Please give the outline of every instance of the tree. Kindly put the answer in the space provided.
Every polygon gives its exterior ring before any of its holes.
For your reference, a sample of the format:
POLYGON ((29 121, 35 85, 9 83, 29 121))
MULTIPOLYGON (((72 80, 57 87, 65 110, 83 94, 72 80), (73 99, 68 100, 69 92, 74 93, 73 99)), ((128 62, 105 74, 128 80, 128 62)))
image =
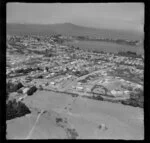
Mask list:
POLYGON ((24 103, 20 102, 16 102, 15 98, 14 100, 10 100, 7 102, 6 111, 6 120, 10 120, 14 118, 24 116, 26 114, 27 114, 31 113, 29 109, 24 103))
POLYGON ((27 95, 33 95, 33 93, 37 91, 37 90, 36 86, 32 86, 27 92, 27 95))
POLYGON ((20 83, 14 83, 8 82, 6 86, 6 89, 8 93, 11 92, 15 92, 19 89, 23 87, 22 83, 18 82, 20 83))

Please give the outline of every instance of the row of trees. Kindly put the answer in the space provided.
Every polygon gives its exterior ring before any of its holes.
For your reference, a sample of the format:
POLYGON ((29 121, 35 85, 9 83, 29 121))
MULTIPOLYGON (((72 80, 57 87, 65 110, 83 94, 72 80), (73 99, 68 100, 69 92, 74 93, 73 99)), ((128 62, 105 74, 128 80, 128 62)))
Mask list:
POLYGON ((118 55, 129 57, 137 58, 141 58, 141 55, 137 55, 137 53, 136 52, 128 51, 126 52, 118 52, 118 55))

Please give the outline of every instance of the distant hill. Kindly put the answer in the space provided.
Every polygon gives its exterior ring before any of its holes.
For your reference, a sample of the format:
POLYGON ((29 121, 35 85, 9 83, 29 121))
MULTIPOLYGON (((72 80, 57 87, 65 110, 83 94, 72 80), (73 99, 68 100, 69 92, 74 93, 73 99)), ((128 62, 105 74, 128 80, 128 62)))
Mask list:
POLYGON ((106 29, 102 29, 92 28, 75 25, 70 23, 56 24, 49 24, 45 25, 37 24, 9 24, 11 23, 7 24, 7 29, 6 29, 8 34, 17 34, 21 33, 32 34, 46 34, 48 35, 59 34, 75 36, 98 36, 102 38, 109 38, 116 39, 116 38, 132 40, 140 40, 143 38, 143 34, 141 33, 129 31, 114 30, 106 29))

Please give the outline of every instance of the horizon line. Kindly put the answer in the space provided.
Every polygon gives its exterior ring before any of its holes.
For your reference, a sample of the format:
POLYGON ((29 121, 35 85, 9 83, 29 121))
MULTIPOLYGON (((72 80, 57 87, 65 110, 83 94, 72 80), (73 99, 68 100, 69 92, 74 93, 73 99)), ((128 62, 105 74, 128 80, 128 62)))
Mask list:
POLYGON ((128 31, 136 32, 140 33, 144 33, 144 29, 143 31, 133 30, 134 29, 130 30, 132 29, 126 29, 114 28, 114 29, 109 27, 105 28, 107 27, 94 27, 90 26, 92 27, 80 25, 78 24, 74 24, 70 22, 66 22, 60 23, 61 22, 57 23, 58 22, 54 23, 34 23, 20 22, 10 22, 6 21, 6 24, 21 24, 36 25, 48 25, 63 24, 71 24, 77 26, 88 28, 97 29, 111 30, 115 30, 128 31))

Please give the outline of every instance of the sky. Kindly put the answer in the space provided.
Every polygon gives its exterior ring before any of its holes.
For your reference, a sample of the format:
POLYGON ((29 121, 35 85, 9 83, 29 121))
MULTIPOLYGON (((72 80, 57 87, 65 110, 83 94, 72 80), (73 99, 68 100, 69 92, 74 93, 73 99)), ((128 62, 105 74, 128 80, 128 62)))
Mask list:
POLYGON ((6 15, 7 23, 22 23, 43 24, 68 23, 84 26, 98 28, 120 29, 125 30, 133 30, 141 32, 143 32, 144 22, 144 4, 142 3, 49 3, 45 4, 37 3, 7 3, 7 8, 6 15))

